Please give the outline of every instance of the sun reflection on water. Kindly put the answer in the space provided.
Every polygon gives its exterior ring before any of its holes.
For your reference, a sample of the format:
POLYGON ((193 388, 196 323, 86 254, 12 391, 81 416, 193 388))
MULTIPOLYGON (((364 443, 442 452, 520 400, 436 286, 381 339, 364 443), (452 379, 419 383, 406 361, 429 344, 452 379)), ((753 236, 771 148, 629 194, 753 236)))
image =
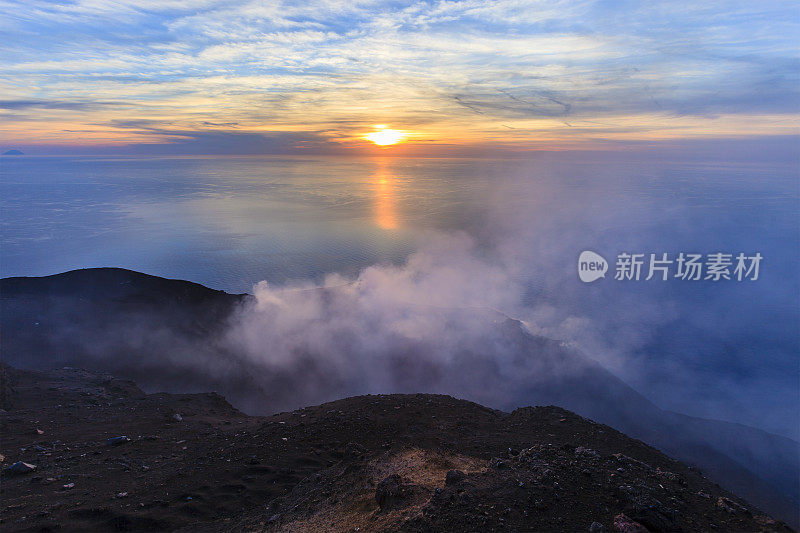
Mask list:
POLYGON ((373 179, 375 191, 374 216, 374 220, 378 227, 388 230, 399 229, 399 222, 397 210, 397 197, 396 184, 397 178, 388 170, 385 162, 380 161, 373 179))

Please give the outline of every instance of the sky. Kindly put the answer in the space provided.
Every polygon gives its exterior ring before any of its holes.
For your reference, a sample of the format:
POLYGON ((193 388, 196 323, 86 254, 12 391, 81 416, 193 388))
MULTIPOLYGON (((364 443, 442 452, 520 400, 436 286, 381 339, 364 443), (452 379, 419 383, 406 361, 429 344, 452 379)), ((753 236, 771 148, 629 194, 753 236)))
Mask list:
POLYGON ((371 153, 378 151, 429 155, 490 150, 513 152, 548 149, 599 148, 637 143, 790 138, 798 134, 800 107, 800 8, 792 1, 661 2, 524 0, 403 2, 310 0, 299 2, 188 0, 0 1, 0 151, 19 148, 27 153, 261 154, 280 153, 371 153), (381 149, 364 139, 379 124, 403 132, 403 144, 381 149))

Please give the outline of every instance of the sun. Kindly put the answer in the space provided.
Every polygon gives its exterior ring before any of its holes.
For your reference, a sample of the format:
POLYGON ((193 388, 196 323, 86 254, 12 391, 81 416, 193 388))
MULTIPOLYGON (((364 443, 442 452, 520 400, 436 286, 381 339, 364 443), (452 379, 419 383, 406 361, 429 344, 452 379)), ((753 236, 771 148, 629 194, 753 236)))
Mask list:
POLYGON ((384 123, 379 125, 375 125, 376 131, 369 133, 364 136, 364 139, 368 140, 379 146, 386 146, 396 144, 406 137, 406 133, 400 130, 390 129, 384 123))

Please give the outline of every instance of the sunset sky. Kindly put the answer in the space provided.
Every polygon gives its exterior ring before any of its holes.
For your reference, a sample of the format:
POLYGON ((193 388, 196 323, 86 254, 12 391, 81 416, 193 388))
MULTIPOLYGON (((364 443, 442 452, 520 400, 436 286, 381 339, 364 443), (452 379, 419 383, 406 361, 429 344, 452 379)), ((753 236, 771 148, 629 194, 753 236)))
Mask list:
POLYGON ((478 148, 511 151, 608 146, 643 141, 776 137, 797 134, 800 111, 799 11, 794 1, 690 2, 492 1, 393 2, 156 0, 0 1, 0 151, 18 147, 28 153, 124 153, 177 154, 342 153, 400 149, 426 155, 478 148), (380 149, 365 139, 379 125, 403 132, 402 144, 380 149))

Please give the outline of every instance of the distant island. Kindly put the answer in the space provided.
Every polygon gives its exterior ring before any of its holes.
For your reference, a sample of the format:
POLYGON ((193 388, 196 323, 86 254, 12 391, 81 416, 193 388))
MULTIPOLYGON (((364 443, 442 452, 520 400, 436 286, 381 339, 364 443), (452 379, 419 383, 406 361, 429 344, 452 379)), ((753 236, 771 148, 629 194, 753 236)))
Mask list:
POLYGON ((20 155, 24 155, 24 153, 22 151, 14 149, 12 149, 3 153, 2 155, 6 156, 9 155, 16 156, 20 155))

